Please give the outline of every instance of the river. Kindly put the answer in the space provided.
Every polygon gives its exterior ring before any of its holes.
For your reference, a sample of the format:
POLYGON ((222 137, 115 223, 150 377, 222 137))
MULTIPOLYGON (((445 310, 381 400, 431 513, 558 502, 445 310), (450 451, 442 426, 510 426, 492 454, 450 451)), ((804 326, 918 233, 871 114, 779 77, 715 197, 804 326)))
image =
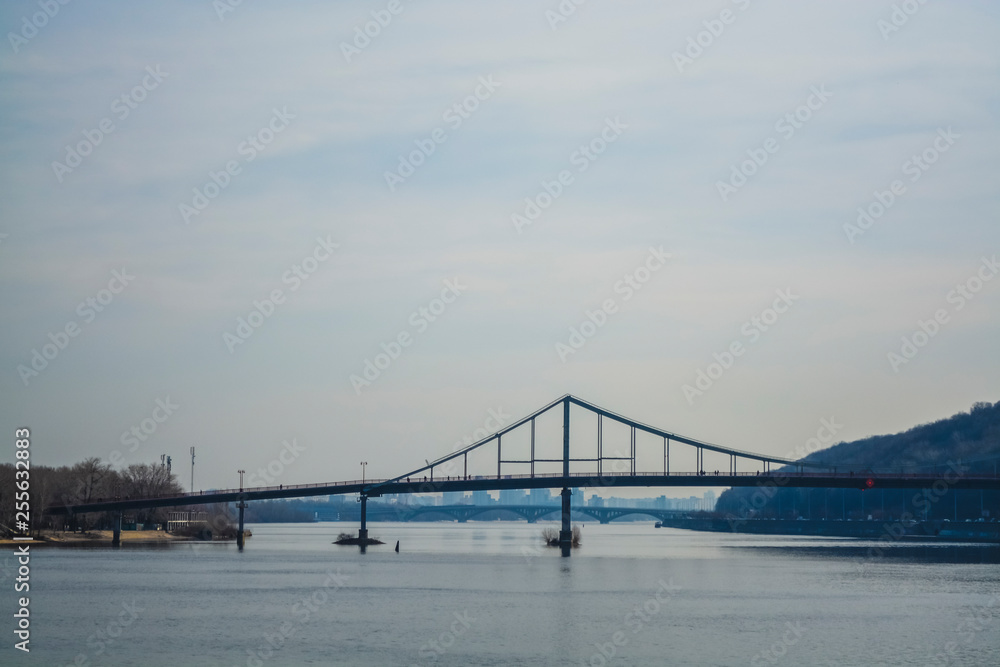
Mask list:
MULTIPOLYGON (((31 656, 15 651, 12 631, 0 652, 1 664, 220 667, 326 665, 536 665, 545 667, 595 665, 1000 665, 1000 547, 872 543, 849 539, 742 535, 653 528, 651 523, 585 524, 582 545, 569 559, 539 544, 543 523, 370 523, 370 534, 388 543, 367 551, 330 544, 337 534, 357 527, 338 523, 254 525, 243 554, 232 544, 178 544, 157 548, 34 548, 31 561, 31 656)), ((16 604, 11 593, 3 597, 12 613, 16 604)))

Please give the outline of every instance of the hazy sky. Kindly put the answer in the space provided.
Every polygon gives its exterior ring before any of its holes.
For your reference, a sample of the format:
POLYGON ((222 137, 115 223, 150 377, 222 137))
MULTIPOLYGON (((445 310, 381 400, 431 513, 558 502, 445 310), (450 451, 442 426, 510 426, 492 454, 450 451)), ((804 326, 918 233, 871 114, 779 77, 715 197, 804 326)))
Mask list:
POLYGON ((31 426, 36 464, 69 464, 90 455, 132 464, 170 454, 187 485, 189 446, 197 446, 196 488, 233 486, 238 468, 254 471, 283 457, 282 484, 348 479, 399 474, 448 452, 497 413, 511 420, 569 393, 665 429, 747 450, 789 456, 832 419, 836 441, 899 430, 1000 398, 1000 303, 998 207, 1000 8, 988 1, 917 3, 870 2, 586 2, 565 18, 551 2, 288 2, 52 3, 13 0, 2 4, 0 211, 0 422, 12 460, 14 427, 31 426))

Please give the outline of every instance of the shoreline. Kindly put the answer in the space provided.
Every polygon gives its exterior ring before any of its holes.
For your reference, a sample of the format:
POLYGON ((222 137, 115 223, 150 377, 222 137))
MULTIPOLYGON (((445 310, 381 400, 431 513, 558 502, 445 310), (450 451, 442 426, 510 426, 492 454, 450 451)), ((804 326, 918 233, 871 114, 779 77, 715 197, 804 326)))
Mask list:
POLYGON ((659 522, 662 527, 711 532, 762 535, 852 538, 866 540, 890 538, 894 541, 919 541, 938 542, 942 544, 1000 544, 1000 525, 993 523, 968 523, 931 520, 908 523, 905 527, 899 521, 838 521, 745 519, 690 518, 686 519, 670 519, 659 522))
MULTIPOLYGON (((113 536, 113 530, 95 530, 84 533, 79 533, 55 531, 42 531, 40 535, 34 536, 32 540, 15 540, 11 538, 0 538, 0 545, 5 546, 23 545, 28 544, 38 547, 69 547, 112 546, 113 536)), ((163 531, 124 531, 120 533, 121 545, 164 545, 181 542, 235 542, 235 538, 200 540, 191 536, 177 535, 163 531)))

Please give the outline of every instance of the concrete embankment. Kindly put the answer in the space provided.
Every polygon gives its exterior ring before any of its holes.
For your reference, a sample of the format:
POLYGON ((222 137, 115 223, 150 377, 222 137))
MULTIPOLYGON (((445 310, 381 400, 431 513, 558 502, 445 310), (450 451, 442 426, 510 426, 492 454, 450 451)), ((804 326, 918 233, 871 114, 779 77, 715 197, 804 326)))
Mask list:
POLYGON ((979 542, 1000 542, 1000 523, 953 522, 943 521, 831 521, 747 519, 694 518, 690 519, 669 519, 661 523, 665 527, 704 531, 772 535, 792 535, 846 537, 877 539, 887 535, 900 539, 928 539, 946 541, 979 542))

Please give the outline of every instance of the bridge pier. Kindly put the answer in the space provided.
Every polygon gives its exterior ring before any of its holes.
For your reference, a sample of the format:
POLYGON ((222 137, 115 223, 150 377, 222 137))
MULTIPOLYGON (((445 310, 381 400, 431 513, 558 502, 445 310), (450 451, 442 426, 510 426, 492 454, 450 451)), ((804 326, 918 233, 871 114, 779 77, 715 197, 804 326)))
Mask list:
POLYGON ((562 499, 561 528, 559 535, 560 548, 564 557, 569 556, 572 543, 571 516, 571 491, 567 488, 563 488, 561 494, 562 499))
POLYGON ((122 512, 114 512, 113 519, 113 536, 112 547, 120 547, 121 543, 121 534, 122 512))
MULTIPOLYGON (((559 538, 562 557, 569 557, 572 545, 571 516, 571 491, 565 487, 561 490, 562 504, 561 528, 559 538)), ((570 473, 570 403, 567 397, 563 402, 563 476, 568 478, 570 473)))
POLYGON ((368 534, 366 518, 367 506, 367 495, 362 493, 360 496, 361 509, 360 516, 360 520, 359 539, 362 543, 362 549, 363 549, 368 538, 368 534))
POLYGON ((238 549, 241 553, 244 548, 244 512, 247 505, 242 499, 237 505, 238 509, 238 519, 237 542, 238 549))

